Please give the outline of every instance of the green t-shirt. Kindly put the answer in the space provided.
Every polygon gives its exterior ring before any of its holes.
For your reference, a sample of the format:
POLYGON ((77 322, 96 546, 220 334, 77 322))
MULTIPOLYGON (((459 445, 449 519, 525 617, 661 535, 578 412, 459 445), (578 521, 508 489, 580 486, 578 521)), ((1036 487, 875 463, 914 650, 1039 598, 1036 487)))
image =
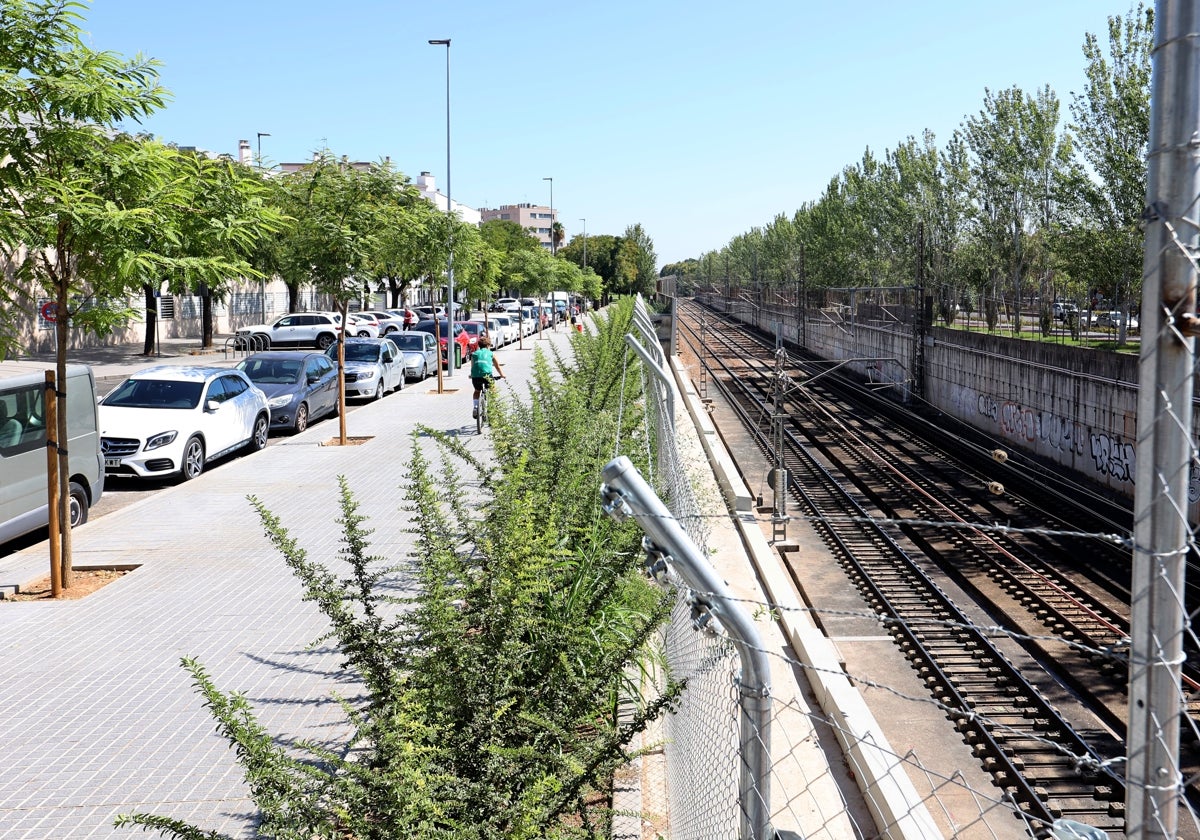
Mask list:
POLYGON ((470 376, 473 378, 483 378, 490 377, 494 374, 493 363, 493 351, 489 348, 477 348, 472 357, 472 363, 470 376))

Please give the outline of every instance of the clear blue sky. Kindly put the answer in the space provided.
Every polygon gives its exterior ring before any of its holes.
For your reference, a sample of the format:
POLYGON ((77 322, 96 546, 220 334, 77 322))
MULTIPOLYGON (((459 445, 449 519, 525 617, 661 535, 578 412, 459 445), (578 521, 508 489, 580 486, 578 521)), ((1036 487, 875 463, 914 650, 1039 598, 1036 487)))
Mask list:
POLYGON ((1121 0, 1011 0, 996 2, 866 0, 850 4, 796 0, 503 3, 495 0, 204 0, 94 0, 83 24, 92 47, 155 57, 174 101, 143 126, 166 141, 236 154, 238 139, 262 140, 263 157, 275 162, 302 161, 322 147, 357 160, 390 159, 407 176, 429 170, 444 189, 446 164, 446 48, 427 45, 430 38, 451 38, 451 186, 454 199, 475 207, 522 202, 549 204, 551 176, 556 210, 570 237, 581 232, 586 217, 588 234, 618 234, 640 222, 654 241, 660 265, 720 248, 733 237, 818 197, 829 180, 869 148, 879 153, 931 128, 941 145, 965 117, 981 109, 985 88, 1051 86, 1066 106, 1083 81, 1082 41, 1086 32, 1103 33, 1107 16, 1130 10, 1121 0))

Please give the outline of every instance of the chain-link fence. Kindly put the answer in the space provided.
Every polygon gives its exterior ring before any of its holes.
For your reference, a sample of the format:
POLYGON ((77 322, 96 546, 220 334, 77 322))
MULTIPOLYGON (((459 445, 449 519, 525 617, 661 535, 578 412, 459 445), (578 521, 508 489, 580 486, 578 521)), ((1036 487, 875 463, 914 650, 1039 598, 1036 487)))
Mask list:
MULTIPOLYGON (((698 627, 711 620, 704 597, 697 599, 688 585, 682 585, 662 639, 663 658, 673 677, 688 682, 677 708, 664 721, 661 739, 665 763, 669 836, 674 840, 747 836, 738 827, 747 816, 739 803, 739 777, 741 773, 738 684, 743 665, 733 644, 720 632, 698 632, 698 627)), ((644 361, 640 367, 646 401, 647 437, 656 442, 650 459, 655 487, 670 512, 704 559, 708 557, 709 524, 694 493, 684 457, 676 445, 676 395, 652 314, 641 298, 637 299, 631 330, 626 341, 644 361)), ((664 584, 678 585, 683 583, 660 555, 657 575, 664 584)), ((657 548, 648 540, 647 549, 652 552, 657 548)), ((717 620, 708 629, 717 631, 717 620)))

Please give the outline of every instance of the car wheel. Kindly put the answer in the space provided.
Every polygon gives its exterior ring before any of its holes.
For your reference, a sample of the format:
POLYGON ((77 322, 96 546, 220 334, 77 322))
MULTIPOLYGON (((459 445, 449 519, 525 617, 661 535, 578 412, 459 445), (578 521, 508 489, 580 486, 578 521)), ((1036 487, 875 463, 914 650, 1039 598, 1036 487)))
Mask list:
POLYGON ((360 330, 357 334, 358 337, 366 338, 370 338, 370 332, 366 330, 360 330))
POLYGON ((192 437, 186 442, 181 469, 181 476, 184 481, 195 479, 202 473, 205 463, 205 453, 203 441, 198 437, 192 437))
POLYGON ((304 432, 308 427, 309 413, 307 403, 301 403, 297 409, 294 424, 294 432, 297 434, 304 432))
POLYGON ((70 525, 73 529, 86 522, 88 518, 88 497, 84 487, 76 482, 71 482, 69 486, 69 513, 70 525))
POLYGON ((327 333, 323 333, 317 337, 317 347, 322 351, 326 350, 335 342, 335 337, 331 334, 327 333))
POLYGON ((249 443, 247 445, 248 452, 256 452, 260 451, 266 447, 269 431, 269 416, 265 414, 260 414, 256 418, 249 443))
POLYGON ((419 380, 422 381, 428 378, 429 374, 428 364, 426 360, 422 365, 419 380))
POLYGON ((377 385, 374 395, 373 399, 377 401, 382 399, 385 393, 383 381, 381 379, 377 385))

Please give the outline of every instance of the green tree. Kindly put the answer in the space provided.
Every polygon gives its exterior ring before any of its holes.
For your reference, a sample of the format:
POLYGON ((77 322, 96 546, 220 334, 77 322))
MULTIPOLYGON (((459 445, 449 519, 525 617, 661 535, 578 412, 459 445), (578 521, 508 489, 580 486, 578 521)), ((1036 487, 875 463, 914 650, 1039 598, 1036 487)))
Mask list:
POLYGON ((366 278, 378 292, 385 293, 392 308, 408 304, 409 291, 424 278, 434 275, 444 266, 446 259, 445 240, 439 211, 429 202, 421 198, 406 176, 383 167, 378 175, 392 181, 392 193, 383 192, 374 214, 375 227, 362 269, 366 278))
POLYGON ((557 277, 556 263, 560 261, 550 255, 545 249, 539 247, 533 250, 523 248, 510 253, 503 266, 501 282, 504 287, 518 291, 521 296, 534 296, 543 297, 554 288, 557 277))
POLYGON ((1049 229, 1056 219, 1070 152, 1070 141, 1058 137, 1059 101, 1048 86, 1032 97, 1015 87, 996 93, 986 91, 984 109, 963 124, 963 137, 972 154, 972 181, 977 209, 975 232, 989 254, 994 282, 1002 270, 1010 281, 1015 307, 1014 326, 1020 330, 1020 309, 1025 290, 1025 280, 1032 268, 1045 269, 1046 259, 1030 248, 1030 237, 1049 229))
MULTIPOLYGON (((1143 238, 1140 223, 1145 201, 1150 109, 1150 80, 1154 11, 1139 2, 1124 18, 1109 16, 1107 56, 1096 34, 1085 35, 1086 82, 1081 94, 1074 94, 1071 106, 1077 151, 1084 165, 1076 170, 1073 185, 1080 212, 1066 235, 1071 258, 1092 285, 1113 292, 1122 312, 1126 311, 1125 301, 1140 294, 1143 238)), ((1118 340, 1124 341, 1124 318, 1118 340)))
MULTIPOLYGON (((253 271, 241 255, 279 219, 259 202, 246 182, 146 138, 117 132, 115 125, 147 116, 163 106, 169 94, 158 84, 157 63, 139 56, 131 60, 86 46, 80 31, 82 4, 63 0, 0 0, 0 149, 6 165, 0 166, 0 247, 20 289, 47 295, 57 306, 58 438, 66 440, 66 364, 73 329, 104 334, 127 322, 134 313, 126 305, 127 298, 152 279, 166 277, 187 287, 216 286, 253 271)), ((60 450, 61 559, 64 585, 71 585, 71 545, 66 448, 60 450)), ((11 347, 15 308, 0 308, 1 355, 11 347)))
POLYGON ((639 223, 626 228, 617 255, 617 266, 616 287, 619 291, 632 294, 637 293, 648 295, 654 292, 657 273, 657 259, 651 239, 639 223))
POLYGON ((511 220, 492 219, 482 223, 479 228, 481 234, 487 243, 505 255, 518 250, 533 250, 541 247, 537 237, 511 220))
POLYGON ((502 262, 498 253, 486 240, 475 226, 464 223, 456 216, 452 218, 443 212, 435 224, 436 236, 440 250, 440 263, 435 261, 436 269, 430 274, 431 278, 445 283, 448 266, 446 259, 447 244, 452 242, 454 250, 453 264, 455 275, 455 299, 475 300, 482 301, 493 296, 502 275, 502 262))
MULTIPOLYGON (((392 215, 391 208, 405 199, 398 191, 396 175, 385 165, 362 171, 343 163, 326 150, 299 171, 280 177, 285 212, 294 220, 288 236, 281 241, 277 252, 280 273, 287 283, 293 299, 301 285, 310 284, 319 293, 331 298, 341 315, 344 332, 349 302, 360 297, 380 251, 379 238, 383 226, 392 215)), ((346 444, 345 388, 339 388, 339 425, 341 444, 346 444)), ((343 369, 343 342, 339 341, 338 363, 340 383, 343 369)))

